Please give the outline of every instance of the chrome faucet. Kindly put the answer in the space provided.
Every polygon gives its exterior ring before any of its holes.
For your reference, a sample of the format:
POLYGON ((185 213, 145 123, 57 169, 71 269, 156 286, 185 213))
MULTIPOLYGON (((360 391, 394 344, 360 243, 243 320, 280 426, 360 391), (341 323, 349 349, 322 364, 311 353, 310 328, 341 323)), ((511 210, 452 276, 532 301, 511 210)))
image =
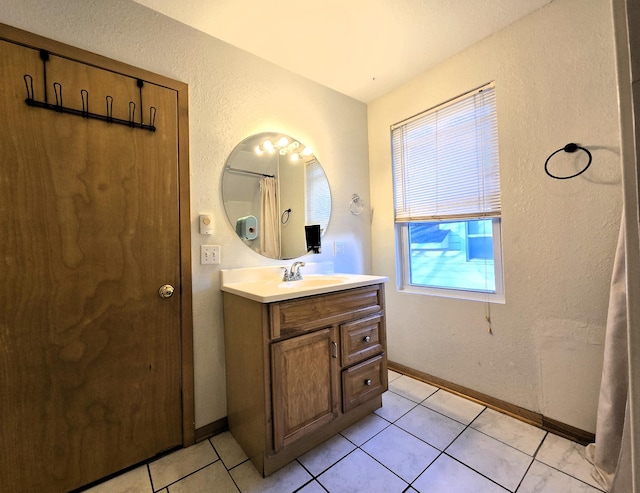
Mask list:
POLYGON ((292 265, 290 269, 290 280, 302 280, 302 276, 300 272, 300 268, 305 266, 305 262, 299 261, 295 261, 292 265))

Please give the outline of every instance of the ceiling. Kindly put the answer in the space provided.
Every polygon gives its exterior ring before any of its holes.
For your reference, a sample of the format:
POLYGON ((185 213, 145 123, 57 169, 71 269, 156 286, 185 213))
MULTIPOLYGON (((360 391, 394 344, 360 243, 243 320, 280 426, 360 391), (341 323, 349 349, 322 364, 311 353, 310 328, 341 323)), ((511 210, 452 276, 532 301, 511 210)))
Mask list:
POLYGON ((553 0, 259 0, 134 0, 141 4, 298 74, 366 103, 373 100, 457 53, 548 3, 553 0))

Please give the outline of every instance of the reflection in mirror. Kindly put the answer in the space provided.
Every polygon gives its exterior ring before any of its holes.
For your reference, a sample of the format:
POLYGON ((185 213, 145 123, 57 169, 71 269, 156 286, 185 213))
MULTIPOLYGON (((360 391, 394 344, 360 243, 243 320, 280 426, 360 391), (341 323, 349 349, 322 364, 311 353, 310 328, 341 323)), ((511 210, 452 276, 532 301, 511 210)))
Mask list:
POLYGON ((232 227, 247 246, 266 257, 277 259, 291 259, 304 255, 308 250, 305 226, 319 226, 321 237, 329 224, 331 209, 331 199, 329 185, 323 169, 310 147, 286 135, 275 133, 263 133, 249 137, 236 146, 227 160, 222 179, 222 193, 225 210, 232 227))

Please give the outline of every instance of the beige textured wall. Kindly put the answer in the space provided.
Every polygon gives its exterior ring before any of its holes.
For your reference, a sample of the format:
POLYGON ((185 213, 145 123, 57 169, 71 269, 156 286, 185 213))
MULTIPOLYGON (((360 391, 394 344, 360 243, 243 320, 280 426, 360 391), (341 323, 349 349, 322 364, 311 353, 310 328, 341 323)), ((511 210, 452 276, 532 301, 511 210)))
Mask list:
POLYGON ((621 213, 619 133, 611 6, 609 1, 590 1, 587 9, 581 0, 557 0, 400 87, 369 105, 369 145, 372 206, 376 209, 373 222, 373 270, 393 277, 387 290, 389 359, 521 406, 588 431, 594 432, 611 270, 621 213), (389 125, 492 80, 496 81, 503 216, 503 245, 506 304, 491 306, 493 335, 488 334, 484 303, 399 293, 395 288, 395 247, 393 237, 393 205, 389 125), (567 181, 552 180, 543 172, 547 155, 569 142, 577 142, 593 151, 593 165, 583 176, 567 181))
POLYGON ((265 61, 154 12, 129 0, 57 0, 45 2, 34 0, 3 0, 0 4, 0 22, 14 26, 173 78, 189 83, 191 199, 192 218, 196 426, 200 427, 226 416, 224 349, 219 269, 286 263, 264 259, 243 245, 228 222, 222 206, 220 186, 222 169, 228 156, 238 142, 250 135, 266 131, 280 131, 299 139, 313 148, 327 175, 331 188, 334 205, 331 221, 323 243, 323 254, 312 256, 311 261, 333 260, 333 241, 346 241, 346 255, 335 258, 337 267, 343 272, 366 273, 370 266, 370 213, 356 217, 349 213, 348 205, 353 193, 358 193, 369 204, 366 105, 293 74, 265 61), (200 244, 221 244, 222 266, 199 266, 200 244), (197 231, 197 215, 203 212, 213 213, 214 236, 202 237, 197 231))
POLYGON ((190 122, 196 409, 196 427, 226 416, 222 322, 218 268, 281 264, 266 260, 242 246, 225 218, 220 195, 221 170, 230 151, 247 135, 270 130, 283 131, 311 145, 325 168, 331 187, 334 207, 322 254, 312 260, 334 260, 338 271, 376 273, 392 277, 387 287, 389 318, 389 358, 591 431, 595 430, 595 406, 599 384, 609 279, 620 214, 619 142, 609 1, 596 0, 586 9, 580 0, 558 0, 369 105, 369 145, 367 149, 367 107, 127 0, 98 1, 94 0, 4 0, 0 5, 0 21, 189 83, 190 87, 190 122), (388 125, 490 80, 497 82, 502 180, 506 305, 492 305, 493 337, 486 333, 484 304, 396 293, 388 125), (565 182, 551 180, 542 171, 545 157, 571 140, 592 148, 595 162, 585 176, 565 182), (221 244, 223 261, 220 267, 198 265, 200 244, 221 244), (368 207, 360 216, 350 215, 347 204, 355 192, 375 209, 372 242, 368 207), (213 212, 215 229, 212 239, 198 235, 196 218, 199 212, 213 212), (346 241, 346 256, 332 258, 333 241, 346 241))

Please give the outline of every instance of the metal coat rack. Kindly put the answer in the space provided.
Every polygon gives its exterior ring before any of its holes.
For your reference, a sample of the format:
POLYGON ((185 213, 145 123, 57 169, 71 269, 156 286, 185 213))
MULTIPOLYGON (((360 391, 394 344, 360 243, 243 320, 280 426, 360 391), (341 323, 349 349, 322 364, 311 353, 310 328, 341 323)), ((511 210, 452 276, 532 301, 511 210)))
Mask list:
POLYGON ((49 59, 49 52, 45 50, 40 50, 40 57, 43 62, 43 69, 44 101, 39 101, 34 98, 33 79, 30 74, 25 74, 24 79, 27 95, 25 102, 28 106, 37 107, 63 113, 71 114, 85 118, 94 119, 116 124, 125 125, 132 128, 137 128, 154 132, 156 131, 155 123, 156 113, 156 108, 151 105, 149 113, 149 123, 145 124, 143 117, 142 107, 142 89, 144 85, 144 81, 138 78, 136 83, 139 91, 140 114, 139 122, 135 122, 136 114, 136 103, 132 101, 129 102, 128 120, 113 117, 113 97, 108 95, 105 97, 106 109, 105 114, 94 113, 89 111, 89 92, 83 88, 80 92, 82 106, 81 110, 64 106, 63 101, 62 85, 57 82, 53 84, 55 103, 50 103, 48 99, 47 82, 47 69, 46 64, 49 59))

